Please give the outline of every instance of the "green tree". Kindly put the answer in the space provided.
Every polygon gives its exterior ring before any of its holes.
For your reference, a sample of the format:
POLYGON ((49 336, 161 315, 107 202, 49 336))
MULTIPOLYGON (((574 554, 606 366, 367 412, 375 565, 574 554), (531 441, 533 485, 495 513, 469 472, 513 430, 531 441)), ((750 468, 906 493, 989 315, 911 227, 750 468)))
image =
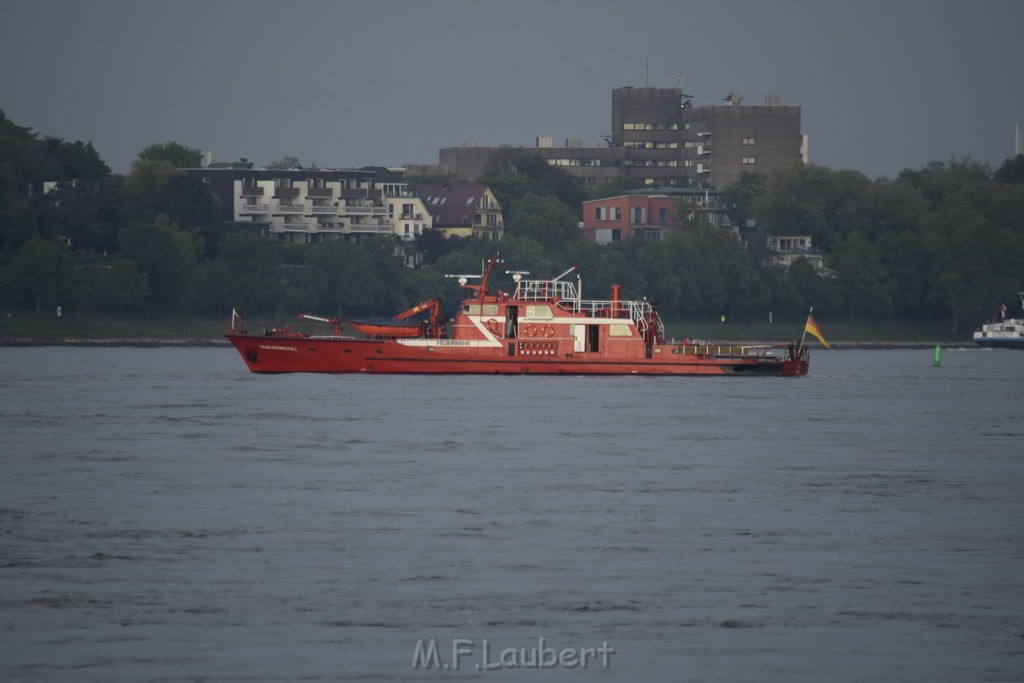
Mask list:
POLYGON ((657 301, 661 312, 667 316, 678 316, 682 313, 683 291, 683 282, 678 264, 673 260, 671 252, 658 242, 644 242, 635 249, 631 257, 638 273, 647 282, 647 292, 651 299, 657 301))
POLYGON ((12 121, 0 109, 0 210, 13 201, 24 197, 30 182, 37 180, 42 155, 39 143, 31 128, 19 126, 12 121))
POLYGON ((428 229, 415 236, 414 242, 415 246, 415 252, 419 255, 420 263, 424 265, 432 265, 441 257, 457 248, 457 241, 448 239, 441 230, 428 229))
POLYGON ((1011 159, 1007 159, 994 174, 994 178, 999 181, 1011 184, 1024 184, 1024 155, 1018 155, 1011 159))
POLYGON ((169 141, 169 142, 149 144, 138 155, 138 161, 145 162, 164 162, 175 168, 197 168, 201 166, 203 154, 201 150, 185 146, 177 142, 169 141))
POLYGON ((851 212, 853 216, 849 224, 850 231, 858 230, 873 244, 886 235, 914 229, 918 221, 927 210, 924 200, 915 190, 906 183, 890 181, 884 178, 871 182, 860 198, 858 207, 851 212))
POLYGON ((299 158, 294 156, 286 156, 278 160, 267 164, 267 168, 273 170, 286 170, 294 168, 301 168, 301 166, 299 158))
POLYGON ((131 310, 139 309, 144 305, 149 294, 148 279, 131 260, 116 257, 107 267, 94 268, 90 298, 100 309, 123 314, 126 309, 131 310))
POLYGON ((881 261, 891 276, 895 286, 892 295, 894 313, 906 316, 912 316, 925 309, 928 304, 930 257, 920 236, 915 230, 906 230, 901 232, 892 232, 882 236, 877 243, 877 249, 881 261))
POLYGON ((844 240, 836 244, 828 259, 828 265, 835 275, 836 284, 844 302, 845 308, 851 318, 857 313, 865 313, 873 315, 891 315, 893 308, 892 296, 895 286, 876 249, 864 236, 860 231, 854 231, 844 240))
POLYGON ((391 315, 407 307, 408 303, 403 293, 405 273, 403 259, 395 254, 393 239, 378 239, 354 244, 338 241, 320 245, 306 253, 308 263, 307 282, 322 307, 337 308, 339 315, 352 312, 371 315, 384 314, 391 315))
POLYGON ((946 163, 935 161, 929 163, 922 169, 917 171, 905 169, 899 174, 898 179, 914 188, 922 197, 930 209, 937 209, 944 203, 946 196, 969 184, 989 181, 992 176, 992 170, 989 164, 975 160, 970 157, 964 157, 958 160, 952 159, 946 163))
POLYGON ((220 251, 208 274, 205 303, 219 312, 235 307, 245 314, 273 311, 283 303, 281 295, 287 285, 282 272, 282 249, 278 242, 240 233, 231 233, 222 240, 220 251))
POLYGON ((860 209, 864 204, 864 198, 872 185, 865 175, 852 171, 834 171, 817 165, 800 165, 774 172, 769 178, 764 196, 754 202, 755 218, 767 225, 773 234, 810 234, 815 244, 827 249, 836 241, 844 237, 855 229, 864 229, 867 220, 860 209))
POLYGON ((36 214, 28 202, 19 199, 14 201, 4 209, 0 209, 0 238, 3 242, 3 252, 9 254, 18 250, 31 239, 39 236, 38 224, 36 214))
POLYGON ((195 233, 181 231, 165 214, 158 214, 153 221, 137 221, 122 230, 117 239, 120 255, 131 260, 148 279, 150 295, 146 302, 160 310, 186 311, 193 304, 199 284, 198 254, 202 252, 202 239, 195 233))
POLYGON ((938 296, 952 314, 951 328, 955 334, 961 321, 977 321, 983 319, 986 312, 994 309, 998 301, 1005 300, 1021 287, 1020 265, 1024 260, 1024 238, 1007 228, 994 225, 982 215, 961 207, 938 210, 922 219, 919 230, 931 258, 931 277, 938 296))
POLYGON ((46 136, 41 142, 43 153, 39 180, 54 181, 92 181, 108 178, 111 174, 110 170, 90 143, 68 142, 62 139, 46 136))
POLYGON ((794 260, 786 272, 786 278, 791 282, 793 290, 799 294, 803 301, 802 312, 806 312, 807 307, 812 307, 820 313, 838 310, 842 305, 842 298, 839 293, 834 280, 821 274, 805 257, 801 256, 794 260))
MULTIPOLYGON (((796 287, 793 278, 788 277, 787 269, 773 266, 761 269, 761 275, 770 294, 770 300, 767 309, 772 312, 773 316, 781 314, 799 314, 808 310, 804 295, 796 287)), ((813 270, 805 258, 802 262, 813 270)))
POLYGON ((187 231, 196 230, 203 238, 204 251, 200 256, 206 258, 215 258, 217 248, 226 230, 221 219, 221 206, 217 197, 204 186, 200 179, 178 170, 167 161, 137 161, 124 182, 122 190, 127 215, 136 220, 151 221, 159 214, 167 215, 174 224, 187 231))
POLYGON ((52 306, 71 304, 73 295, 76 291, 76 282, 73 258, 65 246, 33 236, 10 260, 8 273, 16 291, 25 295, 26 299, 34 304, 38 315, 43 305, 52 306))
POLYGON ((507 213, 508 231, 516 236, 532 238, 547 248, 558 249, 574 239, 580 239, 576 216, 562 202, 552 195, 539 196, 531 193, 513 202, 507 213))
POLYGON ((1017 185, 994 181, 992 182, 971 182, 947 193, 944 208, 960 207, 978 212, 995 225, 1008 228, 1024 236, 1024 185, 1017 185))
POLYGON ((126 223, 123 213, 123 204, 118 185, 115 181, 105 181, 98 183, 59 187, 37 198, 36 207, 40 233, 48 237, 63 236, 69 238, 72 249, 80 251, 112 252, 116 246, 116 234, 126 223))
POLYGON ((765 196, 767 189, 767 176, 759 173, 741 172, 739 178, 723 191, 721 199, 723 204, 729 209, 738 211, 743 216, 752 216, 755 202, 765 196))
POLYGON ((139 160, 133 163, 132 170, 125 178, 121 188, 126 214, 133 220, 152 220, 164 204, 167 186, 171 178, 179 173, 172 163, 162 160, 139 160))

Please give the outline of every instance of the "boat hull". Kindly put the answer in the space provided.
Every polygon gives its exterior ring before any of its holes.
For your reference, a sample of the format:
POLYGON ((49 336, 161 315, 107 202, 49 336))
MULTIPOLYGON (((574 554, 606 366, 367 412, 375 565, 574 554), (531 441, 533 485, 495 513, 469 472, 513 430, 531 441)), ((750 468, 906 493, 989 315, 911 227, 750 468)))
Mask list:
POLYGON ((466 346, 450 340, 434 340, 430 343, 407 345, 395 340, 343 338, 288 338, 230 333, 228 337, 251 371, 257 373, 282 373, 299 372, 322 373, 438 374, 641 375, 659 376, 672 375, 801 376, 807 373, 807 359, 783 359, 773 355, 745 356, 690 352, 677 346, 665 344, 653 348, 649 358, 615 358, 560 352, 556 343, 536 343, 517 348, 466 346))
POLYGON ((973 341, 977 345, 982 347, 995 348, 1024 349, 1024 337, 1014 338, 1010 337, 1006 338, 991 337, 983 338, 976 336, 973 341))

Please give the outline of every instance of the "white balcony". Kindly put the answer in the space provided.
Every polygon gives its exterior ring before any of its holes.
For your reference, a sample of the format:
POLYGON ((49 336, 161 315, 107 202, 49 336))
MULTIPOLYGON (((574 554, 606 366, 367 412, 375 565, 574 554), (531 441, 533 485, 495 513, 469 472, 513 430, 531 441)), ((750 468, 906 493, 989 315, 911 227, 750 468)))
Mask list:
POLYGON ((275 212, 277 214, 301 214, 305 212, 305 207, 302 205, 277 205, 275 212))
POLYGON ((358 224, 356 225, 350 225, 347 231, 351 233, 370 234, 386 235, 393 234, 393 227, 389 225, 358 224))
POLYGON ((239 209, 239 214, 244 215, 265 214, 269 213, 269 204, 242 204, 239 209))
POLYGON ((312 206, 309 212, 312 215, 336 215, 338 212, 338 208, 334 206, 312 206))
POLYGON ((387 207, 359 206, 346 205, 339 210, 341 214, 349 215, 372 216, 385 216, 387 213, 387 207))

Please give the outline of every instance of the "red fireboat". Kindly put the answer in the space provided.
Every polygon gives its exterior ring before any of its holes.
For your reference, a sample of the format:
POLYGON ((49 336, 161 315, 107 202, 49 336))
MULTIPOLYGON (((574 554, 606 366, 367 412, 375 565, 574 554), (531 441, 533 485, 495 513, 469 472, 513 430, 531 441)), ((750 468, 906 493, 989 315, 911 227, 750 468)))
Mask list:
POLYGON ((439 298, 424 302, 391 318, 348 321, 362 336, 344 335, 339 319, 302 315, 298 317, 330 324, 331 334, 308 334, 284 327, 254 332, 246 331, 244 322, 234 312, 227 336, 253 373, 313 372, 318 373, 459 374, 491 374, 804 376, 808 373, 809 353, 801 340, 778 353, 768 346, 732 346, 700 341, 666 342, 662 320, 651 302, 621 299, 621 286, 612 284, 607 300, 583 300, 579 283, 564 279, 580 267, 574 266, 553 279, 533 280, 514 272, 515 292, 490 294, 487 283, 495 267, 504 262, 497 256, 489 259, 481 275, 454 275, 469 293, 452 321, 443 318, 439 298))

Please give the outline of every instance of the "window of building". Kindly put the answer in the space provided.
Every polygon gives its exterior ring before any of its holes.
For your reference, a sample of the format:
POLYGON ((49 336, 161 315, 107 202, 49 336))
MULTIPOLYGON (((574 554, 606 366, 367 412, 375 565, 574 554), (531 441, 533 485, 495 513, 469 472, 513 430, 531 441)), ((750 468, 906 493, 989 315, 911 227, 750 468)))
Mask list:
POLYGON ((644 207, 632 207, 631 212, 631 222, 634 224, 643 224, 645 221, 645 214, 646 212, 644 207))
POLYGON ((755 144, 755 138, 742 138, 742 145, 747 146, 754 146, 755 144))
POLYGON ((613 220, 621 220, 621 207, 612 207, 612 216, 613 220))
POLYGON ((613 228, 611 232, 611 238, 613 241, 617 241, 621 240, 621 230, 617 228, 613 228))
POLYGON ((596 207, 595 212, 595 216, 596 220, 605 220, 605 207, 596 207))
POLYGON ((747 165, 754 165, 755 163, 755 158, 751 157, 743 157, 742 160, 742 164, 747 165))

